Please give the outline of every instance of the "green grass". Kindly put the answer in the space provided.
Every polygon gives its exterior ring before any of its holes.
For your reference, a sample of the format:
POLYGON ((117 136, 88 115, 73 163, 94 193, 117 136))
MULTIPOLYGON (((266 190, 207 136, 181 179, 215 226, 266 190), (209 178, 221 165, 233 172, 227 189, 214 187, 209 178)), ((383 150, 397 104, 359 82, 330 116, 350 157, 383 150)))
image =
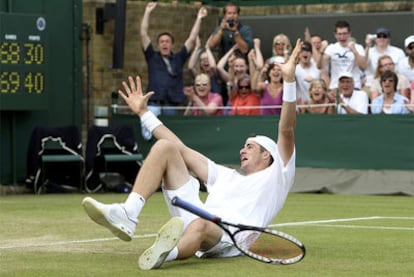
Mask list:
MULTIPOLYGON (((304 260, 297 264, 288 266, 275 266, 267 265, 245 257, 226 259, 191 259, 166 263, 159 270, 141 271, 137 266, 137 259, 142 251, 152 244, 154 234, 169 218, 161 192, 156 194, 147 203, 141 215, 135 238, 129 243, 115 239, 110 232, 92 222, 84 212, 80 204, 84 194, 52 195, 13 195, 0 197, 0 276, 245 276, 412 276, 414 269, 414 198, 402 196, 358 196, 315 194, 290 194, 286 205, 273 224, 310 221, 325 221, 320 223, 280 226, 276 228, 298 238, 306 245, 307 254, 304 260), (342 221, 327 221, 335 219, 366 218, 362 220, 342 221), (369 217, 379 216, 382 218, 370 219, 369 217)), ((96 194, 95 198, 106 203, 121 202, 126 198, 126 194, 96 194)))

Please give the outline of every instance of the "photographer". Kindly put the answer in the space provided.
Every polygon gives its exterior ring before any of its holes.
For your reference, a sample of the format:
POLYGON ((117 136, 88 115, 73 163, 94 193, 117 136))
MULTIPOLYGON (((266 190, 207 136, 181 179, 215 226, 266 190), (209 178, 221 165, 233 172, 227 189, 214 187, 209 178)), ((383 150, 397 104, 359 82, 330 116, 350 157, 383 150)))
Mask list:
POLYGON ((219 47, 220 53, 220 57, 226 53, 236 44, 239 52, 245 56, 246 56, 249 50, 253 48, 253 42, 254 34, 252 28, 246 25, 240 24, 239 19, 240 7, 232 3, 229 3, 224 7, 223 12, 223 17, 221 21, 219 26, 216 27, 209 42, 209 47, 212 49, 219 47))

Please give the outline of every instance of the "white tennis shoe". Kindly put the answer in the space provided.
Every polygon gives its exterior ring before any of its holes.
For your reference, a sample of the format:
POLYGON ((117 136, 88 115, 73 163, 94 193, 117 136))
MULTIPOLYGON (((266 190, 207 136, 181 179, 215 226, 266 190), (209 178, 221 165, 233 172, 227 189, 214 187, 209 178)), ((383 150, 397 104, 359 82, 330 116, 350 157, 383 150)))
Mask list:
POLYGON ((113 204, 107 205, 99 202, 90 197, 83 198, 82 204, 86 212, 91 219, 97 223, 107 228, 116 236, 122 240, 127 241, 131 241, 135 231, 138 221, 133 220, 128 217, 125 208, 120 204, 113 204))
POLYGON ((160 267, 164 262, 168 255, 174 248, 177 245, 182 233, 184 222, 181 217, 172 217, 159 231, 157 237, 155 241, 152 246, 143 252, 138 261, 138 264, 141 269, 146 270, 155 269, 160 267))

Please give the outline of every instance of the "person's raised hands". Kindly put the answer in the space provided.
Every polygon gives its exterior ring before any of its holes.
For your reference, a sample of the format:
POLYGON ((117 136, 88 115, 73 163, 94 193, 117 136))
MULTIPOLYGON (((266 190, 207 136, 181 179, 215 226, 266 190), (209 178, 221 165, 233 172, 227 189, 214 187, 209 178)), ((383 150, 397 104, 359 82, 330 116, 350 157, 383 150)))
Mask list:
POLYGON ((149 2, 146 7, 146 12, 150 12, 149 13, 153 11, 157 5, 157 2, 149 2))
POLYGON ((202 19, 202 18, 206 17, 208 13, 206 8, 205 7, 201 7, 198 12, 198 18, 202 19))

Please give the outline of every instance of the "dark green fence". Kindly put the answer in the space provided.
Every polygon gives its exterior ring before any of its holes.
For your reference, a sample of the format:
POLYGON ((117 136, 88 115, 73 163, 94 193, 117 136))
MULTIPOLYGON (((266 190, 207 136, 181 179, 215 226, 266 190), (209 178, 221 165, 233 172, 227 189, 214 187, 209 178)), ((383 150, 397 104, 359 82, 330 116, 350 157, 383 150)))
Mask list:
MULTIPOLYGON (((414 170, 414 116, 385 115, 304 115, 298 115, 296 133, 297 166, 302 167, 331 168, 360 169, 395 169, 414 170)), ((243 145, 247 136, 252 133, 263 134, 273 137, 277 137, 277 129, 278 117, 266 116, 231 117, 222 116, 218 117, 161 117, 162 121, 180 136, 186 144, 200 151, 219 163, 232 164, 239 164, 239 151, 243 145)), ((140 151, 146 155, 153 142, 149 143, 142 140, 139 128, 139 120, 136 116, 124 115, 114 115, 112 124, 132 124, 136 130, 140 151)))

